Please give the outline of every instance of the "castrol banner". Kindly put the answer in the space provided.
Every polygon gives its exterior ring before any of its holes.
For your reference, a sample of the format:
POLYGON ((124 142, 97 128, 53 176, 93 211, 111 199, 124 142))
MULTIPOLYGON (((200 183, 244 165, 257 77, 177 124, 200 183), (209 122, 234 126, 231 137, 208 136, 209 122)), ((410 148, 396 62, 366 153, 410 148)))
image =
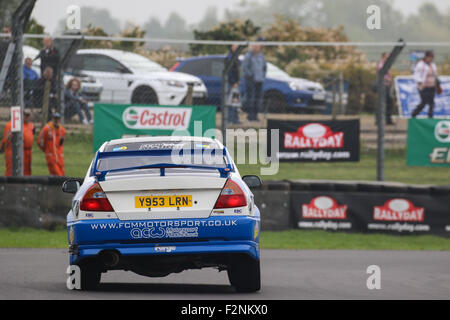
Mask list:
POLYGON ((188 135, 203 136, 207 130, 216 128, 215 117, 216 119, 216 107, 212 106, 167 106, 133 105, 99 104, 95 104, 94 109, 94 141, 93 148, 95 152, 105 141, 127 137, 144 136, 171 135, 175 132, 183 132, 183 135, 188 135))
POLYGON ((279 145, 279 150, 273 150, 272 156, 276 156, 281 161, 306 161, 310 162, 345 161, 359 161, 359 137, 360 129, 359 120, 319 121, 290 121, 268 120, 268 138, 270 138, 274 130, 278 129, 279 145))
POLYGON ((412 166, 441 167, 450 167, 450 119, 409 119, 408 122, 407 149, 407 165, 412 166))

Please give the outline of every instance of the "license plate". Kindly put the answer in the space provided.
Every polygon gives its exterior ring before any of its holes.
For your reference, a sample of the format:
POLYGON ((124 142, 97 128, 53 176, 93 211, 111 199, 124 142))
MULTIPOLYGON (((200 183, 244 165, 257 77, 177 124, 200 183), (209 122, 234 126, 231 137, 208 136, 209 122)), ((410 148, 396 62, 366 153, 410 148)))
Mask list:
POLYGON ((95 87, 83 87, 82 91, 84 92, 91 93, 98 93, 100 92, 99 88, 95 87))
POLYGON ((193 92, 192 96, 197 98, 202 97, 203 97, 206 95, 202 92, 193 92))
POLYGON ((153 208, 174 207, 192 207, 192 195, 177 195, 175 196, 135 196, 135 208, 153 208))
POLYGON ((324 100, 325 98, 325 94, 323 93, 317 93, 313 94, 313 99, 316 100, 324 100))

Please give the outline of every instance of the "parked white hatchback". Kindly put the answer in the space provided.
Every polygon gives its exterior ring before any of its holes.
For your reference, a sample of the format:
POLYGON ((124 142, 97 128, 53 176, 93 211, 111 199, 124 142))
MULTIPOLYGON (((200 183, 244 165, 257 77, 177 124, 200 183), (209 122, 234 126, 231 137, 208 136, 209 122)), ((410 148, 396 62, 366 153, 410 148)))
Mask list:
POLYGON ((101 97, 101 102, 114 103, 125 103, 171 105, 177 105, 184 104, 188 91, 189 84, 193 84, 193 104, 203 104, 207 94, 207 90, 200 78, 188 74, 177 72, 170 72, 165 68, 159 64, 141 55, 135 53, 112 49, 80 49, 77 53, 71 60, 68 67, 73 71, 78 71, 96 78, 103 84, 103 89, 101 97))

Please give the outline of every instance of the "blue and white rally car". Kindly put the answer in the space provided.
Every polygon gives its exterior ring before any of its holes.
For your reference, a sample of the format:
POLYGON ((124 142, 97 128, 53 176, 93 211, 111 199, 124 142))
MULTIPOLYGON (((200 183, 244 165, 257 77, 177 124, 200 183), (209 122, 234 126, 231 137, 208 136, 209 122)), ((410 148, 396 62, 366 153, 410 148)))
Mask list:
POLYGON ((67 225, 69 242, 70 264, 79 266, 81 273, 81 289, 87 290, 96 288, 100 281, 102 273, 112 270, 128 270, 144 276, 159 277, 189 269, 212 267, 227 271, 231 285, 239 292, 252 292, 260 290, 260 261, 259 246, 260 214, 249 187, 258 187, 262 183, 257 176, 241 176, 228 151, 219 141, 207 138, 189 137, 160 137, 124 138, 105 142, 97 152, 89 168, 83 183, 73 179, 65 181, 62 188, 64 192, 75 193, 70 211, 67 216, 67 225))

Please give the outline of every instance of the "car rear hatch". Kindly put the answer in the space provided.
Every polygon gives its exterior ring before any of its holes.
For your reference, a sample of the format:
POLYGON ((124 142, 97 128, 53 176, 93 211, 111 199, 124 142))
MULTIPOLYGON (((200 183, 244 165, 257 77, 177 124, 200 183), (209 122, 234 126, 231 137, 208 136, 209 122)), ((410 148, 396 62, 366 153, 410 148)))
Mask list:
POLYGON ((164 219, 203 218, 209 217, 227 179, 220 176, 218 171, 187 168, 167 168, 164 175, 161 175, 160 169, 148 169, 117 173, 107 175, 104 181, 99 182, 117 215, 120 220, 141 220, 164 219))

